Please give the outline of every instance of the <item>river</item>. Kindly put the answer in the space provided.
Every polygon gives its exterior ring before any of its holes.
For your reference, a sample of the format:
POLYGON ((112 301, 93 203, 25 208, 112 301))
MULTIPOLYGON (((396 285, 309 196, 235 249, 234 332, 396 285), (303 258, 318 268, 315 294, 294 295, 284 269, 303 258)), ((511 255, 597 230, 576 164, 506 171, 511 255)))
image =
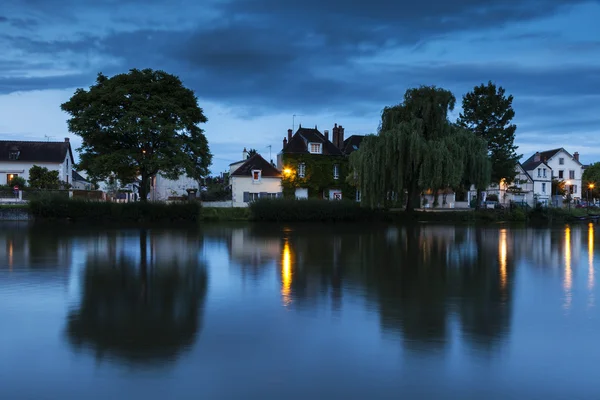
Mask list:
POLYGON ((0 399, 511 399, 599 399, 600 389, 596 367, 600 364, 599 262, 599 225, 572 225, 548 229, 452 226, 217 224, 199 228, 107 229, 10 223, 0 224, 0 399))

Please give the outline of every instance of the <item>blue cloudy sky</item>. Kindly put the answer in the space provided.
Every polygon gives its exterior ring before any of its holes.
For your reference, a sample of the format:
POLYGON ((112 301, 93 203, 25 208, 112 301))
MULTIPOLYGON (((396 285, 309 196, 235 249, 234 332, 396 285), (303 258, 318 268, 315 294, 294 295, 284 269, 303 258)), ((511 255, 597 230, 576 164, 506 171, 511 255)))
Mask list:
POLYGON ((572 152, 579 151, 583 162, 600 160, 600 0, 433 0, 409 1, 367 0, 173 0, 169 2, 156 0, 3 0, 0 9, 0 130, 0 138, 43 140, 47 135, 58 141, 69 135, 76 146, 81 142, 67 132, 66 117, 58 108, 77 88, 92 85, 98 71, 110 75, 133 68, 155 68, 176 74, 196 93, 209 121, 204 127, 214 156, 213 173, 223 171, 230 162, 240 159, 242 147, 255 148, 268 157, 270 144, 274 155, 281 149, 281 140, 294 120, 303 124, 330 130, 335 122, 345 127, 346 135, 376 132, 382 107, 400 102, 405 89, 423 84, 440 86, 452 90, 460 102, 462 95, 478 84, 492 80, 515 96, 518 151, 528 156, 537 149, 563 147, 572 152))

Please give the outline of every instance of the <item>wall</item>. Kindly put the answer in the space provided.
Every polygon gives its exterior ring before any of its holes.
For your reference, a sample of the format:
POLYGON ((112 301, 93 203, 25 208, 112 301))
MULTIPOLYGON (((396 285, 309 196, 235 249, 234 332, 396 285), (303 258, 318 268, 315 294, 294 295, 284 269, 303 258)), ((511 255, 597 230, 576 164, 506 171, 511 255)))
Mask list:
POLYGON ((228 200, 226 201, 213 201, 201 202, 201 203, 203 207, 212 208, 229 208, 233 207, 233 202, 228 200))
POLYGON ((177 180, 170 180, 158 175, 156 177, 156 184, 150 191, 150 199, 153 201, 166 201, 170 197, 187 195, 186 189, 200 189, 199 183, 195 180, 186 176, 182 176, 177 180))
POLYGON ((575 190, 573 194, 573 198, 581 198, 582 192, 582 180, 583 169, 581 164, 565 152, 561 150, 554 156, 547 161, 547 163, 552 169, 555 177, 560 180, 566 181, 570 181, 572 185, 576 186, 575 190), (571 170, 575 171, 575 178, 570 180, 569 173, 570 169, 571 170), (558 178, 560 170, 564 171, 563 179, 558 178), (564 164, 560 166, 560 158, 564 158, 564 164))
POLYGON ((232 192, 233 207, 243 207, 248 205, 244 201, 244 192, 257 193, 265 192, 270 193, 281 193, 282 191, 281 178, 262 177, 259 182, 253 182, 252 178, 248 176, 231 176, 232 192))
POLYGON ((49 170, 55 170, 59 172, 59 180, 71 183, 72 166, 70 160, 67 162, 69 155, 67 151, 67 157, 63 163, 56 163, 38 162, 34 163, 28 162, 0 162, 0 185, 7 185, 7 174, 16 174, 28 181, 29 179, 29 169, 35 165, 46 168, 49 170))

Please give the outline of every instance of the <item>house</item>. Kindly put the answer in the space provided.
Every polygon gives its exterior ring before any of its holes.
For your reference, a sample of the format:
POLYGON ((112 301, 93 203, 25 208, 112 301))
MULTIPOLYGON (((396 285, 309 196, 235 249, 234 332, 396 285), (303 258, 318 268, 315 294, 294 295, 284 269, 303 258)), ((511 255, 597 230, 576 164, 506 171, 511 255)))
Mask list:
POLYGON ((167 179, 159 174, 150 179, 150 188, 148 196, 148 199, 152 201, 166 201, 170 197, 179 197, 188 195, 187 189, 191 189, 196 190, 198 194, 200 191, 200 183, 196 180, 185 175, 182 175, 176 180, 167 179))
POLYGON ((73 170, 72 171, 72 182, 71 184, 73 189, 80 190, 92 190, 92 184, 79 173, 77 171, 73 170))
POLYGON ((69 138, 65 138, 64 142, 36 141, 0 141, 0 185, 7 185, 14 177, 20 177, 28 181, 30 168, 35 165, 59 172, 59 180, 68 183, 72 183, 72 165, 74 160, 69 138))
MULTIPOLYGON (((522 204, 524 203, 532 207, 539 203, 546 206, 550 204, 552 183, 552 170, 549 165, 542 161, 541 157, 533 156, 524 163, 517 163, 515 169, 516 175, 513 182, 504 182, 490 184, 483 194, 482 201, 485 201, 492 195, 498 198, 498 202, 502 204, 507 204, 514 202, 522 204)), ((469 192, 469 199, 474 200, 478 194, 473 185, 469 192)))
POLYGON ((572 155, 563 148, 558 148, 541 152, 537 152, 528 159, 526 163, 532 160, 541 160, 553 170, 553 178, 565 182, 565 188, 574 200, 578 200, 582 198, 582 185, 583 165, 580 161, 578 151, 572 155))
POLYGON ((356 134, 344 141, 344 128, 335 124, 332 131, 332 137, 330 141, 328 129, 322 133, 316 128, 303 128, 300 124, 298 129, 294 134, 289 128, 287 137, 283 139, 282 151, 278 154, 277 161, 278 168, 283 171, 282 184, 284 197, 301 199, 310 198, 320 198, 334 200, 340 200, 344 198, 357 198, 356 189, 345 180, 348 174, 348 154, 357 149, 362 139, 356 134))
POLYGON ((232 190, 232 205, 235 207, 247 207, 249 202, 262 198, 274 198, 282 196, 282 176, 281 171, 258 154, 249 157, 245 149, 244 150, 242 160, 234 163, 230 164, 229 178, 232 190))

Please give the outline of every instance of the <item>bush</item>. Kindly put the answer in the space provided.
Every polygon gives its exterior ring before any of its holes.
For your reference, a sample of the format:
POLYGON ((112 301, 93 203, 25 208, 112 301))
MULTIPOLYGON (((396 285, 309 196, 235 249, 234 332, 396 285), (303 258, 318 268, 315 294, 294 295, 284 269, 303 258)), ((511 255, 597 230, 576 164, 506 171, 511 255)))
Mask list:
POLYGON ((66 199, 62 196, 50 195, 41 195, 30 201, 30 209, 33 216, 37 218, 92 222, 114 222, 118 223, 141 222, 171 222, 175 221, 190 222, 195 222, 199 220, 201 212, 201 205, 196 202, 192 202, 180 204, 150 203, 137 202, 127 203, 98 202, 75 199, 66 199))
POLYGON ((247 221, 250 216, 250 210, 247 208, 226 208, 206 207, 202 207, 201 219, 204 221, 247 221))
POLYGON ((254 220, 267 221, 360 221, 378 218, 380 213, 376 211, 360 206, 360 204, 349 200, 333 201, 310 199, 303 200, 289 199, 260 199, 250 204, 251 218, 254 220))

